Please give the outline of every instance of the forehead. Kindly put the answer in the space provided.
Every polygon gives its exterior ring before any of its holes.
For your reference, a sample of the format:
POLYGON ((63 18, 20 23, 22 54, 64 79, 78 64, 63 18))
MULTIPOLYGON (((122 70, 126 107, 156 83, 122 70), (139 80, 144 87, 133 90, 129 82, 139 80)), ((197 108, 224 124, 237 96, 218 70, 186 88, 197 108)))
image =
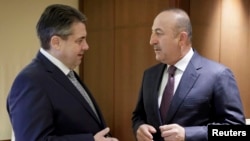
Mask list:
POLYGON ((73 23, 71 27, 72 31, 72 35, 75 36, 86 36, 87 34, 86 27, 84 23, 80 22, 76 22, 74 23, 73 23))
POLYGON ((164 31, 170 28, 171 28, 174 23, 173 20, 173 16, 168 12, 163 12, 159 14, 158 14, 154 20, 152 28, 152 30, 162 30, 164 31))

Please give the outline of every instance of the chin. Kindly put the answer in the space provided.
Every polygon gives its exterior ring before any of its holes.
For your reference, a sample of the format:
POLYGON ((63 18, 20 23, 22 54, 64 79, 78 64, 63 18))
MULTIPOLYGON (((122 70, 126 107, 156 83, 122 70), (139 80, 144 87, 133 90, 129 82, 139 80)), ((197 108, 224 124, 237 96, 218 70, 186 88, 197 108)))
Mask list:
POLYGON ((156 55, 155 58, 157 61, 161 61, 162 60, 161 57, 156 55))
POLYGON ((77 66, 81 64, 82 61, 80 59, 77 63, 77 66))

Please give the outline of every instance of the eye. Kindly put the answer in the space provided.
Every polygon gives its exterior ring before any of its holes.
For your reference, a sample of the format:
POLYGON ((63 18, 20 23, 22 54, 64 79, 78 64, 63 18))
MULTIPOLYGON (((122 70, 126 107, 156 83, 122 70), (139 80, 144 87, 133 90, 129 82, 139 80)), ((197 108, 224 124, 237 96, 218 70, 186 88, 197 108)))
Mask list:
POLYGON ((165 34, 161 31, 157 31, 156 34, 158 35, 162 35, 165 34))
POLYGON ((77 39, 75 42, 79 45, 81 45, 84 40, 84 38, 79 38, 81 39, 77 39))
POLYGON ((157 29, 152 32, 158 36, 160 36, 164 34, 165 33, 161 30, 157 29))

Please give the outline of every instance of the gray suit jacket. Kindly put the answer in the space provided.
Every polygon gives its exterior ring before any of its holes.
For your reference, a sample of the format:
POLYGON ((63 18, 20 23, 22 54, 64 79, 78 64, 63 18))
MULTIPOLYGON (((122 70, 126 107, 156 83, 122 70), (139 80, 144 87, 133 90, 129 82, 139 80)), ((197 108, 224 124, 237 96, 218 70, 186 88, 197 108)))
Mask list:
POLYGON ((145 123, 153 126, 157 129, 157 133, 154 136, 154 141, 161 141, 162 139, 160 134, 159 127, 164 124, 177 123, 185 128, 186 136, 186 141, 207 141, 207 126, 210 124, 245 124, 245 118, 243 112, 243 108, 235 79, 231 71, 226 67, 220 64, 202 57, 195 51, 194 54, 185 71, 181 79, 178 87, 172 100, 166 121, 165 123, 162 123, 159 112, 158 103, 158 92, 164 69, 167 65, 163 64, 159 64, 148 69, 144 72, 142 84, 137 105, 133 113, 132 119, 134 132, 137 130, 140 125, 145 123))

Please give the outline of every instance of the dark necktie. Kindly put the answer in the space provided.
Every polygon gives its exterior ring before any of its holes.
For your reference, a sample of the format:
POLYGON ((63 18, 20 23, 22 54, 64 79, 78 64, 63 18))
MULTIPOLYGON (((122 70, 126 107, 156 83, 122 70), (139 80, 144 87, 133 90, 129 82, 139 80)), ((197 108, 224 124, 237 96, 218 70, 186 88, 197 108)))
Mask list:
POLYGON ((160 107, 160 112, 163 123, 166 119, 168 110, 173 96, 174 90, 174 76, 176 69, 176 67, 174 66, 170 66, 168 70, 168 81, 165 88, 162 98, 161 104, 160 107))
POLYGON ((75 86, 85 99, 88 103, 91 108, 96 115, 98 119, 99 119, 98 115, 94 106, 90 98, 87 93, 82 86, 78 81, 75 76, 73 71, 70 71, 68 75, 68 77, 70 80, 75 86))

